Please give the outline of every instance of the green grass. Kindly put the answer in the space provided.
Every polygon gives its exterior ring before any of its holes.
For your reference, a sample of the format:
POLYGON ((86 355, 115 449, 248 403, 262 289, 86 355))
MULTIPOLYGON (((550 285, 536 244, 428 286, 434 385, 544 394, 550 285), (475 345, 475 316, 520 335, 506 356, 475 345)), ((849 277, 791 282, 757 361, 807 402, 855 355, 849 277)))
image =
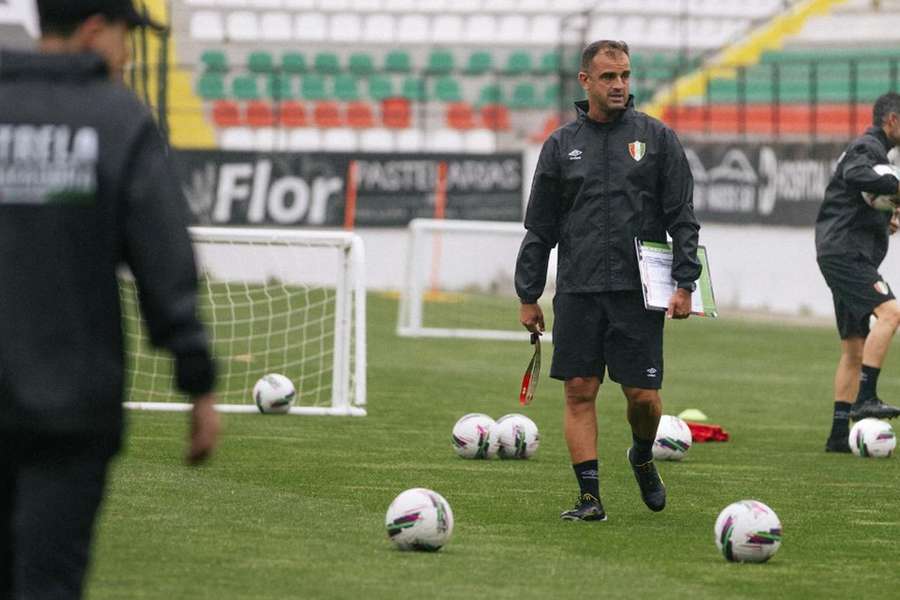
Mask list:
MULTIPOLYGON (((369 303, 369 416, 362 418, 227 415, 221 448, 211 465, 191 470, 179 462, 186 433, 184 415, 132 413, 128 449, 115 468, 100 525, 88 595, 93 600, 131 598, 463 598, 467 595, 492 598, 799 598, 893 596, 900 584, 900 518, 897 511, 900 462, 823 453, 831 415, 831 380, 839 348, 836 334, 829 329, 693 319, 667 325, 665 400, 667 414, 698 407, 733 435, 729 443, 695 445, 682 463, 661 463, 670 501, 664 513, 652 514, 642 504, 623 454, 630 440, 621 393, 616 385, 604 384, 599 402, 602 498, 611 519, 604 523, 563 523, 557 515, 575 500, 576 490, 561 429, 561 383, 544 378, 534 404, 525 411, 541 428, 542 446, 533 461, 462 461, 450 449, 450 430, 458 417, 473 410, 495 416, 518 411, 518 383, 531 351, 527 344, 397 339, 394 334, 396 303, 374 296, 369 303), (396 493, 413 486, 433 487, 450 501, 457 522, 451 543, 435 555, 393 551, 383 529, 384 512, 396 493), (720 509, 739 498, 759 498, 779 513, 785 529, 784 546, 766 565, 729 565, 716 551, 711 528, 720 509)), ((900 398, 900 352, 895 349, 879 381, 885 398, 900 398)))

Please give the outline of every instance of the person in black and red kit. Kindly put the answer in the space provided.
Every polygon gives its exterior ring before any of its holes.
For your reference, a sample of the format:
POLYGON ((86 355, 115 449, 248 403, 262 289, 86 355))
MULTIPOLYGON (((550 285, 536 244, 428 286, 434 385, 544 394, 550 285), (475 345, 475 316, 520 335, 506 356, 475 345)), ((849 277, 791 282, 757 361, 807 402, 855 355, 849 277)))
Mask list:
POLYGON ((550 250, 559 243, 556 295, 554 299, 553 356, 550 376, 565 381, 565 435, 581 495, 575 507, 560 516, 567 520, 606 520, 606 514, 600 501, 595 401, 606 370, 621 387, 627 400, 627 413, 634 444, 626 451, 644 502, 653 512, 665 508, 666 491, 652 458, 652 448, 662 408, 659 392, 663 378, 663 332, 665 317, 684 319, 691 313, 691 295, 702 270, 697 255, 699 225, 692 210, 693 180, 684 152, 674 132, 657 120, 635 110, 629 90, 630 72, 629 48, 625 42, 603 40, 585 47, 578 76, 588 101, 576 103, 578 118, 553 133, 543 146, 534 177, 525 220, 526 233, 516 263, 515 286, 521 302, 520 321, 530 332, 543 332, 545 319, 537 302, 544 289, 550 250), (672 239, 674 255, 673 276, 678 285, 665 313, 645 309, 636 257, 635 240, 666 242, 668 232, 672 239))
POLYGON ((197 317, 197 278, 192 247, 186 227, 188 210, 166 155, 165 146, 150 113, 120 82, 128 56, 129 29, 154 25, 137 13, 130 0, 37 0, 42 33, 38 52, 0 52, 0 599, 73 599, 81 597, 95 518, 103 496, 109 463, 121 446, 123 427, 123 345, 117 269, 126 264, 134 275, 151 341, 175 354, 175 383, 194 400, 186 461, 194 465, 208 458, 216 443, 219 426, 213 391, 215 371, 205 331, 197 317))
POLYGON ((817 218, 815 240, 819 267, 832 293, 838 330, 841 341, 841 354, 834 378, 834 407, 832 427, 824 449, 828 452, 849 453, 849 419, 892 418, 900 415, 900 408, 886 404, 878 398, 876 388, 880 370, 895 332, 900 323, 900 306, 889 286, 877 270, 887 254, 889 235, 898 230, 898 213, 879 211, 865 203, 862 192, 880 195, 897 195, 900 191, 900 180, 891 174, 880 174, 873 169, 876 165, 889 163, 888 152, 900 144, 900 95, 888 92, 877 99, 873 108, 873 125, 860 137, 853 141, 839 159, 817 218), (874 314, 878 319, 870 332, 869 318, 874 314))

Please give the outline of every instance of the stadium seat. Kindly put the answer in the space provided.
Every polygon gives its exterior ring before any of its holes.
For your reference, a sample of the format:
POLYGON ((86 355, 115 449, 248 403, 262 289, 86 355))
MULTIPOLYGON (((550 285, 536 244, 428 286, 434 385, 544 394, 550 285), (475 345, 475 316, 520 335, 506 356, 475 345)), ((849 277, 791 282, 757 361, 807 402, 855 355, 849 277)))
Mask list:
POLYGON ((493 66, 493 58, 491 53, 482 51, 472 53, 469 57, 468 62, 464 70, 465 73, 471 75, 481 75, 491 70, 493 66))
POLYGON ((367 152, 392 152, 394 149, 394 143, 392 131, 380 128, 374 128, 361 132, 359 139, 359 150, 367 152))
POLYGON ((497 131, 510 129, 509 110, 505 105, 499 104, 490 104, 481 107, 480 111, 481 115, 481 120, 485 128, 497 131))
POLYGON ((285 12, 265 12, 260 19, 260 32, 262 40, 273 42, 286 41, 291 40, 293 35, 292 20, 290 15, 285 12))
POLYGON ((537 94, 534 84, 529 82, 517 83, 513 89, 513 93, 509 103, 512 108, 517 109, 524 109, 539 108, 539 104, 537 100, 537 94))
POLYGON ((301 82, 301 97, 307 100, 322 100, 328 97, 326 90, 324 77, 316 73, 310 73, 303 76, 301 82))
POLYGON ((419 14, 404 14, 400 19, 397 25, 396 36, 396 41, 402 44, 425 43, 430 41, 430 36, 429 19, 423 15, 419 14))
POLYGON ((374 63, 371 55, 367 53, 355 53, 350 55, 348 66, 351 73, 355 75, 368 75, 374 72, 374 63))
POLYGON ((447 105, 446 120, 447 126, 452 129, 463 130, 472 129, 475 125, 472 107, 469 103, 463 102, 454 102, 447 105))
POLYGON ((529 24, 528 20, 525 16, 516 14, 508 14, 501 17, 496 33, 496 41, 503 43, 514 43, 521 44, 523 40, 527 40, 529 24))
POLYGON ((393 96, 393 85, 391 79, 387 76, 375 74, 369 77, 368 82, 368 94, 371 99, 375 101, 380 101, 393 96))
POLYGON ((409 73, 411 69, 410 55, 405 51, 399 50, 393 50, 388 53, 385 59, 385 63, 384 67, 386 71, 398 73, 409 73))
POLYGON ((267 92, 269 97, 277 101, 294 99, 295 95, 290 77, 286 75, 276 74, 271 74, 267 81, 267 92))
POLYGON ((420 102, 423 101, 427 101, 428 96, 424 80, 414 77, 407 77, 403 82, 402 87, 401 96, 407 100, 420 102))
POLYGON ((559 83, 555 82, 547 85, 545 89, 541 105, 544 108, 553 108, 559 105, 560 88, 559 83))
POLYGON ((321 149, 321 132, 313 128, 305 127, 296 129, 288 132, 287 141, 287 149, 299 152, 313 152, 321 149))
POLYGON ((322 149, 327 151, 340 152, 355 152, 358 148, 358 142, 356 133, 351 130, 342 128, 325 130, 322 135, 322 149))
POLYGON ((381 105, 382 117, 382 122, 385 127, 396 129, 405 129, 409 127, 412 119, 410 104, 409 100, 402 98, 391 98, 383 101, 381 105))
POLYGON ((420 152, 424 146, 424 135, 420 129, 406 129, 397 132, 394 142, 395 144, 395 151, 400 152, 420 152))
POLYGON ((537 45, 553 45, 559 42, 560 30, 560 17, 556 15, 539 14, 531 18, 529 35, 526 39, 531 43, 537 45))
POLYGON ((346 112, 346 120, 349 127, 357 129, 364 129, 374 127, 374 117, 371 105, 369 103, 356 101, 358 102, 351 102, 347 105, 346 112))
POLYGON ((241 76, 233 78, 232 87, 232 93, 235 98, 241 100, 258 100, 260 96, 257 83, 257 78, 254 76, 241 76))
POLYGON ((452 52, 445 50, 433 50, 430 54, 428 59, 427 68, 428 72, 432 74, 447 74, 454 70, 454 58, 452 52))
POLYGON ((457 102, 462 100, 462 96, 459 83, 457 80, 451 77, 443 77, 438 79, 435 85, 435 95, 438 100, 445 102, 457 102))
POLYGON ((335 42, 355 42, 361 39, 362 33, 362 23, 359 15, 351 13, 338 13, 331 16, 330 23, 329 39, 335 42))
POLYGON ((234 127, 241 124, 241 118, 238 105, 231 101, 221 100, 213 103, 212 116, 213 123, 218 127, 234 127))
POLYGON ((287 52, 283 55, 281 65, 284 72, 292 74, 301 74, 307 72, 306 56, 297 52, 287 52))
POLYGON ((231 127, 220 130, 219 138, 219 147, 226 150, 234 150, 249 151, 255 149, 255 137, 252 129, 245 127, 231 127))
POLYGON ((490 130, 484 129, 474 129, 464 134, 464 148, 466 153, 485 154, 491 154, 496 152, 496 134, 490 130))
POLYGON ((225 37, 225 30, 220 13, 208 11, 198 11, 191 14, 190 26, 190 37, 196 40, 203 41, 222 41, 225 37))
POLYGON ((507 74, 514 75, 522 75, 530 73, 532 69, 532 58, 530 53, 523 51, 518 51, 510 54, 504 70, 507 74))
POLYGON ((248 62, 248 68, 250 72, 263 74, 270 73, 274 70, 274 61, 272 56, 269 52, 259 51, 254 51, 249 55, 248 62))
POLYGON ((462 152, 465 147, 463 134, 459 131, 450 129, 439 129, 429 134, 425 142, 425 148, 430 151, 435 152, 462 152))
POLYGON ((226 20, 226 27, 227 37, 229 41, 256 41, 259 37, 259 24, 257 14, 249 11, 237 11, 228 14, 226 20))
POLYGON ((543 54, 537 68, 537 72, 543 74, 548 74, 558 72, 560 65, 560 56, 558 52, 552 51, 543 54))
POLYGON ((316 72, 323 74, 333 74, 338 73, 341 69, 339 60, 337 54, 330 52, 318 52, 314 58, 314 68, 316 72))
POLYGON ((366 42, 383 43, 390 43, 394 41, 395 33, 395 21, 393 15, 377 14, 367 15, 363 26, 362 41, 366 42))
POLYGON ((220 74, 216 73, 207 73, 200 76, 197 81, 197 94, 204 100, 220 100, 226 97, 224 77, 220 74))
POLYGON ((249 126, 258 128, 261 127, 269 127, 273 126, 275 122, 275 118, 270 104, 266 102, 256 101, 250 101, 246 107, 246 122, 249 126))
POLYGON ((503 100, 503 94, 500 84, 492 83, 482 87, 479 93, 478 106, 501 103, 503 100))
POLYGON ((453 14, 439 14, 432 19, 432 29, 431 38, 435 43, 459 44, 463 38, 463 20, 461 16, 453 14))
POLYGON ((331 128, 343 126, 343 121, 340 114, 339 108, 337 103, 329 101, 324 101, 316 104, 314 110, 314 121, 317 127, 322 128, 331 128))
POLYGON ((334 97, 340 100, 347 101, 353 101, 359 99, 359 93, 357 87, 357 79, 353 74, 342 73, 335 76, 334 83, 334 97))
POLYGON ((494 37, 496 29, 496 19, 494 15, 486 14, 473 14, 468 17, 463 34, 463 40, 465 43, 482 44, 488 44, 494 41, 494 37))
POLYGON ((254 150, 261 152, 283 151, 287 149, 287 145, 288 133, 282 129, 270 127, 259 127, 254 130, 254 150))
POLYGON ((327 22, 324 14, 316 12, 300 13, 296 18, 294 28, 294 38, 299 41, 324 42, 327 38, 327 22))
POLYGON ((282 102, 279 108, 279 118, 281 123, 286 127, 293 128, 302 127, 306 127, 308 124, 306 112, 304 105, 299 102, 293 101, 282 102))
POLYGON ((223 51, 215 50, 205 50, 201 56, 201 63, 203 64, 205 73, 226 73, 228 70, 228 63, 226 55, 223 51))

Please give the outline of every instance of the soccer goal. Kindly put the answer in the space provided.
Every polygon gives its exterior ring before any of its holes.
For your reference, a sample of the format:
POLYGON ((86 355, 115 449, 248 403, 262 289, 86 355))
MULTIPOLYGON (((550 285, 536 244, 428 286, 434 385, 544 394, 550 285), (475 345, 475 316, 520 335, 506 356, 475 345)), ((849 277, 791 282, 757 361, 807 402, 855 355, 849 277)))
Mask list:
MULTIPOLYGON (((291 379, 298 391, 290 414, 365 415, 366 395, 365 254, 361 239, 352 233, 285 230, 198 227, 190 230, 198 263, 201 316, 210 332, 219 370, 218 386, 219 409, 226 412, 258 412, 251 394, 257 379, 268 373, 280 373, 291 379)), ((139 316, 135 287, 129 275, 124 274, 120 284, 127 353, 126 383, 127 407, 154 410, 187 410, 191 407, 173 387, 171 357, 149 347, 144 324, 139 316)))
MULTIPOLYGON (((429 219, 415 219, 409 224, 406 257, 406 272, 400 300, 397 335, 414 337, 440 337, 501 340, 528 340, 528 334, 518 322, 519 302, 515 295, 514 276, 516 259, 525 231, 522 223, 429 219)), ((548 285, 543 298, 552 298, 551 283, 555 281, 556 255, 554 250, 550 259, 548 285)), ((548 331, 552 320, 550 302, 543 301, 542 306, 548 331)))

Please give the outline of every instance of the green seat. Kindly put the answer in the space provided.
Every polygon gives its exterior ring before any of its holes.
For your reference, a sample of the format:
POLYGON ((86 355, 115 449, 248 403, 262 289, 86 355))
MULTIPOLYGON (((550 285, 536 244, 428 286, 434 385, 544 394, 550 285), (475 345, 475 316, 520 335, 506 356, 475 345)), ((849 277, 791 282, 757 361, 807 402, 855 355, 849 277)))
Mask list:
POLYGON ((234 79, 232 83, 232 91, 235 98, 241 100, 259 100, 260 96, 257 83, 257 78, 254 76, 239 76, 234 79))
POLYGON ((213 50, 205 50, 201 56, 201 61, 204 66, 204 70, 208 73, 223 73, 228 71, 228 63, 226 55, 223 51, 213 50))
POLYGON ((374 72, 374 63, 371 55, 364 53, 355 53, 350 56, 348 65, 351 73, 358 75, 368 75, 374 72))
POLYGON ((207 73, 200 76, 197 82, 197 94, 204 100, 220 100, 226 98, 224 78, 220 73, 207 73))
POLYGON ((285 73, 296 74, 301 74, 307 72, 307 65, 305 56, 303 54, 295 52, 286 52, 282 58, 282 68, 285 73))
POLYGON ((536 89, 533 83, 527 82, 515 84, 510 102, 510 106, 515 109, 524 109, 537 108, 538 106, 536 89))
POLYGON ((429 56, 427 66, 427 70, 433 74, 447 74, 454 70, 454 59, 453 55, 450 51, 442 50, 433 50, 429 56))
POLYGON ((320 52, 315 55, 314 62, 314 68, 317 73, 324 74, 334 74, 340 72, 340 64, 337 54, 329 52, 320 52))
POLYGON ((304 75, 301 81, 301 94, 304 99, 309 100, 323 100, 328 98, 325 85, 325 80, 322 75, 315 73, 304 75))
POLYGON ((355 76, 351 74, 339 74, 335 77, 334 86, 334 95, 337 99, 345 101, 354 101, 359 99, 359 94, 357 86, 357 80, 355 76))
POLYGON ((489 52, 479 51, 471 54, 464 72, 471 75, 478 75, 483 74, 489 71, 493 68, 493 57, 489 52))
POLYGON ((488 104, 495 104, 502 103, 503 99, 502 89, 499 84, 489 84, 483 87, 482 87, 480 91, 477 105, 482 106, 488 104))
POLYGON ((459 84, 457 80, 451 77, 443 77, 438 79, 435 85, 435 95, 438 100, 445 102, 457 102, 462 100, 462 96, 459 84))
POLYGON ((404 80, 402 85, 401 96, 411 101, 426 101, 428 98, 424 81, 421 79, 413 77, 409 77, 404 80))
POLYGON ((560 88, 559 84, 554 82, 548 85, 545 89, 542 101, 542 107, 547 108, 553 108, 559 106, 560 88))
POLYGON ((260 74, 271 73, 274 69, 274 61, 272 56, 270 53, 261 51, 255 51, 250 54, 248 60, 248 68, 250 72, 260 74))
POLYGON ((385 70, 390 72, 407 73, 411 72, 411 63, 409 54, 406 51, 395 50, 388 53, 385 59, 385 70))
POLYGON ((555 73, 559 70, 560 64, 560 57, 559 53, 555 51, 551 51, 542 55, 537 69, 538 73, 545 74, 555 73))
POLYGON ((522 51, 517 51, 509 55, 506 65, 505 70, 506 73, 514 75, 523 75, 531 72, 532 68, 532 58, 530 53, 522 51))
POLYGON ((638 70, 644 68, 648 62, 644 53, 631 53, 629 56, 632 71, 638 70))
POLYGON ((371 75, 368 81, 368 87, 369 97, 375 101, 380 101, 393 96, 393 87, 391 79, 389 77, 382 75, 371 75))
POLYGON ((295 95, 292 86, 291 79, 289 76, 280 74, 273 74, 268 77, 267 88, 269 97, 276 101, 281 100, 289 100, 294 99, 295 95))

